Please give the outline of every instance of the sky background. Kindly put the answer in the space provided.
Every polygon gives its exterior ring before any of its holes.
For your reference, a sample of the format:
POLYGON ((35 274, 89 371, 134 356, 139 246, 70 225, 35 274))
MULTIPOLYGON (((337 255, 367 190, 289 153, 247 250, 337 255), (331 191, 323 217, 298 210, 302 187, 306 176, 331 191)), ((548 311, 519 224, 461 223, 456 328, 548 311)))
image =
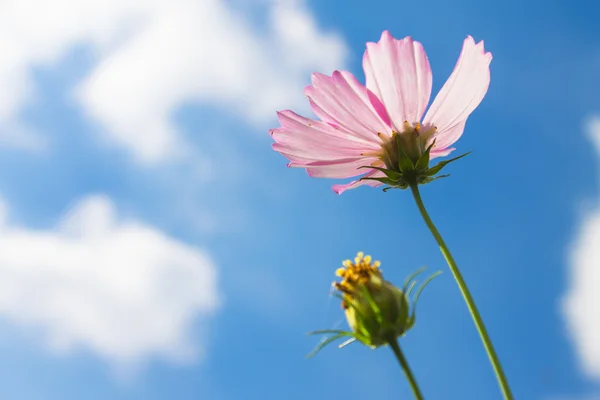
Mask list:
POLYGON ((286 160, 272 149, 268 129, 278 126, 275 111, 289 108, 311 116, 302 91, 313 71, 350 70, 364 83, 361 61, 366 41, 377 41, 385 28, 398 38, 409 35, 423 44, 433 68, 433 96, 452 72, 466 34, 483 41, 493 56, 489 94, 468 120, 465 133, 456 145, 458 152, 473 151, 468 157, 446 168, 453 176, 422 187, 422 195, 434 221, 448 242, 479 306, 517 399, 566 400, 600 400, 600 201, 598 190, 600 166, 600 5, 590 1, 523 1, 259 0, 54 0, 3 0, 0 5, 0 379, 0 400, 137 399, 319 399, 410 398, 410 390, 390 351, 353 345, 340 350, 331 345, 310 361, 304 357, 319 341, 305 334, 310 330, 346 327, 338 301, 330 295, 330 285, 342 261, 362 250, 381 261, 386 278, 398 284, 420 266, 445 272, 428 287, 420 301, 416 325, 401 342, 427 399, 500 399, 495 379, 461 296, 409 193, 361 187, 338 196, 331 191, 332 180, 309 178, 303 170, 285 168, 286 160))

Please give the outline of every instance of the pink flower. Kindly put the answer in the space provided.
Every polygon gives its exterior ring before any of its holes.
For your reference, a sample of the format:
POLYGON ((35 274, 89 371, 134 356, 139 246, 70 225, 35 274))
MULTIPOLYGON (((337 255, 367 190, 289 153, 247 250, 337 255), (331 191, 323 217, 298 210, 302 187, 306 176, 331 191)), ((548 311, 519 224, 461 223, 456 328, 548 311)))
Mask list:
MULTIPOLYGON (((380 170, 359 168, 367 166, 387 168, 391 149, 395 149, 394 137, 406 144, 405 152, 415 160, 432 144, 430 158, 446 156, 455 149, 451 147, 462 134, 467 118, 483 99, 489 86, 491 53, 485 52, 483 41, 476 44, 472 36, 467 37, 454 70, 423 117, 430 98, 432 86, 432 74, 428 59, 422 45, 408 37, 397 41, 388 31, 384 31, 378 43, 368 43, 363 59, 366 82, 365 87, 348 71, 334 71, 331 77, 318 73, 312 74, 312 85, 304 89, 313 110, 320 120, 307 119, 289 110, 277 112, 281 127, 269 131, 274 141, 273 148, 290 160, 288 167, 305 168, 310 176, 325 178, 348 178, 360 175, 369 178, 386 177, 380 170)), ((332 189, 338 194, 361 185, 380 186, 378 181, 358 179, 347 184, 335 184, 332 189)))

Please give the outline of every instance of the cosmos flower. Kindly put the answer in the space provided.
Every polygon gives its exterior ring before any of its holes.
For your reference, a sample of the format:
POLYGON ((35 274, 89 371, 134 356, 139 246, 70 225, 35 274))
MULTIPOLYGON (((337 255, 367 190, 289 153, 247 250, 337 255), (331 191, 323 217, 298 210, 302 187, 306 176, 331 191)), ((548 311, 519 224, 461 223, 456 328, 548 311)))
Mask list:
MULTIPOLYGON (((455 149, 451 147, 462 135, 467 118, 483 99, 489 86, 491 53, 485 52, 483 41, 476 44, 472 36, 467 37, 454 70, 425 114, 432 90, 432 74, 428 59, 422 45, 408 37, 401 40, 393 38, 388 31, 384 31, 378 43, 368 43, 362 60, 366 79, 365 87, 348 71, 335 71, 329 76, 318 73, 312 74, 312 84, 304 89, 318 121, 303 117, 290 110, 277 112, 281 127, 270 130, 274 142, 273 148, 290 160, 288 167, 304 168, 313 177, 341 179, 362 176, 358 179, 346 184, 335 184, 332 189, 338 194, 361 185, 381 186, 391 174, 407 172, 397 164, 405 156, 414 168, 420 159, 426 171, 429 167, 429 160, 448 155, 455 149)), ((429 175, 423 175, 423 184, 430 180, 429 175)))

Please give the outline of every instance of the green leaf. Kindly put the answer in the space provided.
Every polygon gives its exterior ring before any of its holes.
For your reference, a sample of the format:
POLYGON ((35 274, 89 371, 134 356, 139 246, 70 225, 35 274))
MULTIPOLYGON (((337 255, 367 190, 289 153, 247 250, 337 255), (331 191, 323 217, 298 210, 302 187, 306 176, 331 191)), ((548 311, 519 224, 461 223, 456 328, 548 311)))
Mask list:
POLYGON ((334 341, 343 337, 347 337, 350 336, 354 337, 354 334, 351 332, 344 332, 330 337, 324 340, 318 345, 317 344, 316 348, 307 355, 306 358, 311 358, 315 356, 318 352, 326 346, 334 341))
POLYGON ((427 174, 428 176, 432 176, 436 174, 441 171, 442 167, 443 168, 450 163, 459 159, 466 156, 471 153, 470 151, 468 152, 456 157, 449 160, 442 161, 437 164, 429 169, 428 168, 427 174))

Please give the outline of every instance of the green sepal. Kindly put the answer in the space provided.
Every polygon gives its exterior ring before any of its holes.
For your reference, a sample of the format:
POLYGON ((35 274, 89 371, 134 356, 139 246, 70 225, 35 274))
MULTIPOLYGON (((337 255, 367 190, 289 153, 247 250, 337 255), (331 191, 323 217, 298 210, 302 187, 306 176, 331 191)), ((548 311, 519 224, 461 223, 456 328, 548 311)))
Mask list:
POLYGON ((459 159, 466 156, 472 152, 468 152, 456 157, 449 160, 442 161, 427 170, 426 174, 431 177, 432 176, 437 174, 443 168, 450 163, 459 159))
POLYGON ((352 343, 358 340, 356 337, 353 337, 338 345, 338 348, 343 348, 352 343))
POLYGON ((409 186, 409 185, 406 181, 402 180, 403 181, 396 182, 392 185, 388 187, 383 188, 383 191, 386 192, 391 189, 399 189, 404 190, 408 188, 409 186))
POLYGON ((415 169, 415 166, 413 162, 404 151, 401 144, 401 140, 397 140, 398 162, 398 167, 401 172, 411 171, 415 169))
POLYGON ((420 156, 416 164, 416 169, 419 170, 424 170, 428 169, 429 165, 430 157, 430 152, 433 147, 435 144, 435 139, 427 148, 425 152, 420 156))
POLYGON ((407 291, 407 289, 412 280, 414 279, 420 274, 426 270, 426 267, 421 267, 421 268, 414 272, 406 278, 405 283, 404 281, 403 290, 402 290, 405 294, 407 291))
POLYGON ((338 330, 318 330, 316 331, 312 331, 307 333, 307 335, 328 334, 338 334, 343 333, 348 331, 338 330))
POLYGON ((441 274, 442 274, 442 271, 438 270, 426 279, 420 287, 415 295, 414 299, 413 300, 413 307, 416 307, 417 302, 420 295, 424 288, 435 278, 441 274))
POLYGON ((434 181, 440 179, 445 178, 451 176, 450 174, 442 174, 444 175, 440 175, 433 177, 426 177, 428 176, 423 177, 420 179, 419 184, 426 184, 434 181))
POLYGON ((409 298, 410 294, 416 285, 417 283, 417 281, 415 280, 411 282, 408 287, 404 293, 407 298, 409 298))
POLYGON ((311 358, 315 356, 318 352, 326 346, 334 341, 343 337, 355 337, 355 334, 353 332, 339 331, 341 332, 324 340, 318 345, 317 344, 316 348, 307 355, 306 358, 311 358))
POLYGON ((384 168, 380 167, 372 166, 362 166, 357 169, 367 168, 372 169, 374 169, 384 173, 387 177, 395 181, 402 179, 402 174, 398 172, 384 168))
POLYGON ((392 186, 396 186, 397 184, 397 182, 393 180, 386 177, 375 178, 369 177, 363 177, 365 178, 360 178, 360 180, 372 180, 376 181, 392 186))
POLYGON ((413 305, 412 310, 412 314, 409 319, 411 324, 414 324, 415 318, 416 308, 419 297, 424 288, 436 277, 442 273, 443 272, 438 270, 433 274, 427 278, 419 288, 412 301, 413 305))
POLYGON ((363 293, 365 296, 371 308, 375 314, 377 323, 381 325, 383 321, 383 315, 382 317, 381 311, 379 307, 376 303, 374 299, 369 291, 366 287, 363 287, 363 293))

